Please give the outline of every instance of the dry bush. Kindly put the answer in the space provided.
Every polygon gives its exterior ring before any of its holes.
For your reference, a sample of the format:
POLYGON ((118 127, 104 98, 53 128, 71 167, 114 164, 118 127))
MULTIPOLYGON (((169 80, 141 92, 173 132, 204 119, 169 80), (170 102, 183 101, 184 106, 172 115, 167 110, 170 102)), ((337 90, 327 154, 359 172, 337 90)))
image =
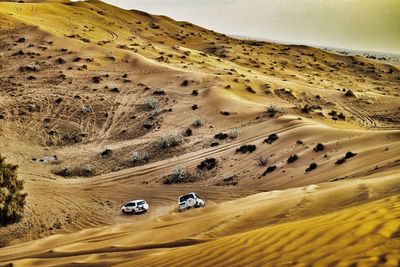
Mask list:
POLYGON ((192 126, 199 127, 203 126, 204 124, 204 120, 200 119, 201 118, 197 118, 192 121, 192 126))
POLYGON ((148 162, 150 157, 149 158, 149 154, 146 152, 134 152, 131 156, 130 161, 130 165, 133 166, 137 166, 144 163, 148 162))
POLYGON ((160 149, 165 149, 178 146, 182 141, 182 134, 177 132, 178 133, 173 133, 166 136, 161 137, 155 142, 155 146, 160 149))
POLYGON ((17 222, 22 218, 24 210, 26 194, 21 192, 23 189, 23 181, 18 180, 17 173, 18 166, 6 163, 4 158, 0 156, 0 225, 5 225, 17 222))

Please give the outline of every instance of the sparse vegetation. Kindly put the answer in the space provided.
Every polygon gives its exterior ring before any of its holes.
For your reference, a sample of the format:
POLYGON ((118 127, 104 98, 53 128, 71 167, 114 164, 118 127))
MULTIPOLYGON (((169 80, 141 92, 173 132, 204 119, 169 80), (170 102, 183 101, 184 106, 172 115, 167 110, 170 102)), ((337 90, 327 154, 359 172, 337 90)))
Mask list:
POLYGON ((353 91, 351 90, 347 90, 344 95, 344 96, 349 97, 355 97, 355 95, 353 91))
POLYGON ((192 136, 193 134, 193 133, 192 129, 188 128, 187 128, 184 133, 186 137, 187 136, 192 136))
POLYGON ((244 145, 240 147, 241 148, 236 149, 236 153, 243 153, 241 154, 251 153, 255 151, 256 149, 256 145, 244 145))
POLYGON ((176 166, 178 167, 175 167, 171 174, 165 178, 163 182, 164 184, 168 184, 185 183, 192 182, 196 181, 196 178, 188 173, 186 169, 180 166, 176 166))
POLYGON ((270 166, 263 172, 262 176, 264 176, 269 173, 273 172, 277 167, 276 165, 272 165, 270 166))
POLYGON ((192 126, 196 127, 200 127, 204 125, 204 120, 200 119, 201 118, 197 118, 192 121, 192 126))
POLYGON ((322 143, 318 143, 314 148, 313 150, 316 152, 319 152, 324 150, 325 148, 325 147, 322 143))
POLYGON ((267 107, 266 112, 270 117, 274 117, 278 112, 279 114, 279 110, 277 106, 271 104, 271 105, 267 107))
POLYGON ((101 157, 104 158, 108 158, 112 156, 112 150, 110 149, 106 149, 102 152, 101 153, 101 157))
POLYGON ((336 165, 340 165, 344 163, 345 161, 346 163, 346 160, 351 158, 357 155, 357 154, 350 151, 346 153, 345 156, 339 159, 335 162, 336 165))
POLYGON ((173 133, 166 136, 161 137, 157 140, 155 144, 157 148, 161 149, 165 149, 178 146, 182 141, 182 135, 179 133, 173 133))
POLYGON ((299 157, 295 154, 294 155, 290 155, 287 161, 288 164, 290 164, 296 161, 296 159, 297 161, 299 157))
POLYGON ((214 169, 217 165, 217 160, 214 158, 206 158, 206 159, 202 161, 198 166, 197 164, 197 169, 201 171, 210 170, 214 169))
POLYGON ((231 129, 229 133, 229 138, 232 139, 236 139, 239 133, 239 132, 237 128, 233 128, 235 129, 231 129))
POLYGON ((57 175, 64 177, 72 176, 72 172, 70 167, 68 166, 63 167, 61 170, 54 171, 56 172, 53 172, 57 175))
POLYGON ((316 169, 318 166, 316 163, 311 163, 307 169, 304 171, 309 172, 310 172, 316 169))
POLYGON ((36 72, 41 70, 41 69, 40 65, 36 62, 34 62, 29 64, 28 64, 24 66, 20 67, 20 71, 34 71, 36 72))
POLYGON ((130 165, 132 166, 136 166, 140 165, 149 161, 149 154, 146 152, 133 152, 130 158, 130 165))
POLYGON ((261 155, 260 155, 255 158, 255 159, 257 166, 263 167, 267 165, 268 161, 268 157, 261 155))
POLYGON ((220 140, 224 140, 228 138, 228 134, 224 133, 219 133, 215 135, 214 138, 215 139, 220 140))
POLYGON ((238 185, 238 177, 235 175, 233 175, 231 176, 224 177, 222 180, 216 182, 215 186, 234 186, 238 185))
POLYGON ((154 109, 158 108, 157 100, 156 100, 152 98, 148 98, 145 103, 146 107, 151 110, 155 110, 154 109))
POLYGON ((0 225, 3 226, 13 223, 17 222, 23 217, 26 195, 27 194, 20 192, 24 189, 24 184, 22 180, 18 180, 17 173, 18 166, 6 163, 5 158, 0 156, 0 225))
POLYGON ((277 134, 273 133, 272 135, 271 133, 268 137, 268 138, 265 139, 264 142, 265 143, 271 144, 277 140, 279 139, 277 138, 279 138, 277 134))
POLYGON ((83 166, 81 174, 83 176, 88 176, 86 177, 93 176, 95 174, 95 170, 93 166, 89 164, 87 164, 83 166))

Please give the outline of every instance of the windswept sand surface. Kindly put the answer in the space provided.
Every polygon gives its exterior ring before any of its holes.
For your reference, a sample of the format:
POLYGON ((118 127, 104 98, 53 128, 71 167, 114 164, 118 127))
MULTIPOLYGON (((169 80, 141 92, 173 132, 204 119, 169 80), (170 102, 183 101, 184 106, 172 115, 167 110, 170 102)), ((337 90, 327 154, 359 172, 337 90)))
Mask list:
POLYGON ((234 39, 190 24, 140 12, 122 10, 98 1, 67 3, 63 1, 37 1, 38 3, 0 2, 0 152, 11 162, 20 165, 19 173, 28 194, 24 218, 18 223, 0 228, 0 265, 25 266, 204 266, 374 266, 379 265, 398 266, 400 261, 400 71, 398 66, 358 57, 333 54, 314 48, 234 39), (176 213, 177 196, 193 191, 205 197, 207 208, 176 213), (122 216, 119 206, 131 199, 146 199, 150 206, 149 213, 135 216, 122 216), (193 179, 189 182, 167 185, 163 181, 178 166, 185 168, 193 179), (157 147, 157 139, 176 133, 184 133, 176 146, 164 149, 157 147), (197 167, 205 158, 216 158, 217 166, 209 171, 199 171, 197 167), (146 153, 149 159, 139 162, 132 162, 133 152, 146 153), (256 145, 253 153, 236 153, 242 145, 256 145), (214 136, 220 133, 231 135, 221 141, 214 136), (274 133, 278 138, 272 142, 266 142, 274 133), (194 120, 201 121, 201 126, 192 125, 194 120), (314 162, 316 169, 306 171, 314 162), (276 113, 266 111, 272 105, 276 113))

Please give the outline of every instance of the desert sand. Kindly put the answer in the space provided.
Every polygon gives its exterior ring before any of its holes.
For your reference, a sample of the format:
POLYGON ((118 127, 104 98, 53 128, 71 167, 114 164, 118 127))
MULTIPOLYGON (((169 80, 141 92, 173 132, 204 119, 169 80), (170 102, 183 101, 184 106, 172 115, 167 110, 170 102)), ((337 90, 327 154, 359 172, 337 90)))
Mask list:
POLYGON ((397 65, 364 57, 340 55, 311 47, 235 39, 191 24, 137 11, 128 11, 94 0, 84 2, 40 1, 33 3, 0 2, 0 152, 9 162, 19 165, 19 178, 25 181, 27 200, 24 217, 20 222, 0 228, 0 266, 28 266, 310 266, 399 266, 400 259, 400 69, 397 65), (208 207, 180 213, 176 212, 177 196, 193 191, 203 195, 208 207), (132 199, 146 199, 151 209, 147 214, 127 216, 120 213, 120 206, 132 199), (166 185, 166 179, 178 165, 190 174, 190 180, 166 185), (217 166, 211 170, 200 171, 197 167, 206 158, 216 158, 217 166), (175 137, 177 142, 169 147, 160 147, 158 142, 167 136, 175 137), (237 150, 246 145, 255 145, 255 151, 243 153, 237 150), (131 159, 134 153, 147 156, 140 161, 131 159))

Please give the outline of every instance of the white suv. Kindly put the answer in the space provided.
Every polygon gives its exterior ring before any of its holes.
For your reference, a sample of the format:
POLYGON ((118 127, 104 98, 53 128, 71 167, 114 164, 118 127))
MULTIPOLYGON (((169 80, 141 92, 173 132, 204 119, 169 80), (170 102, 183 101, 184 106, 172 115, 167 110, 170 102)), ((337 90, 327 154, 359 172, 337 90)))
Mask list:
POLYGON ((178 211, 180 212, 191 208, 204 207, 205 207, 205 203, 203 199, 195 193, 194 194, 193 192, 188 194, 180 196, 178 199, 178 211))
POLYGON ((134 214, 146 212, 148 211, 149 207, 145 200, 135 200, 127 203, 121 207, 121 212, 124 214, 130 213, 134 214))

